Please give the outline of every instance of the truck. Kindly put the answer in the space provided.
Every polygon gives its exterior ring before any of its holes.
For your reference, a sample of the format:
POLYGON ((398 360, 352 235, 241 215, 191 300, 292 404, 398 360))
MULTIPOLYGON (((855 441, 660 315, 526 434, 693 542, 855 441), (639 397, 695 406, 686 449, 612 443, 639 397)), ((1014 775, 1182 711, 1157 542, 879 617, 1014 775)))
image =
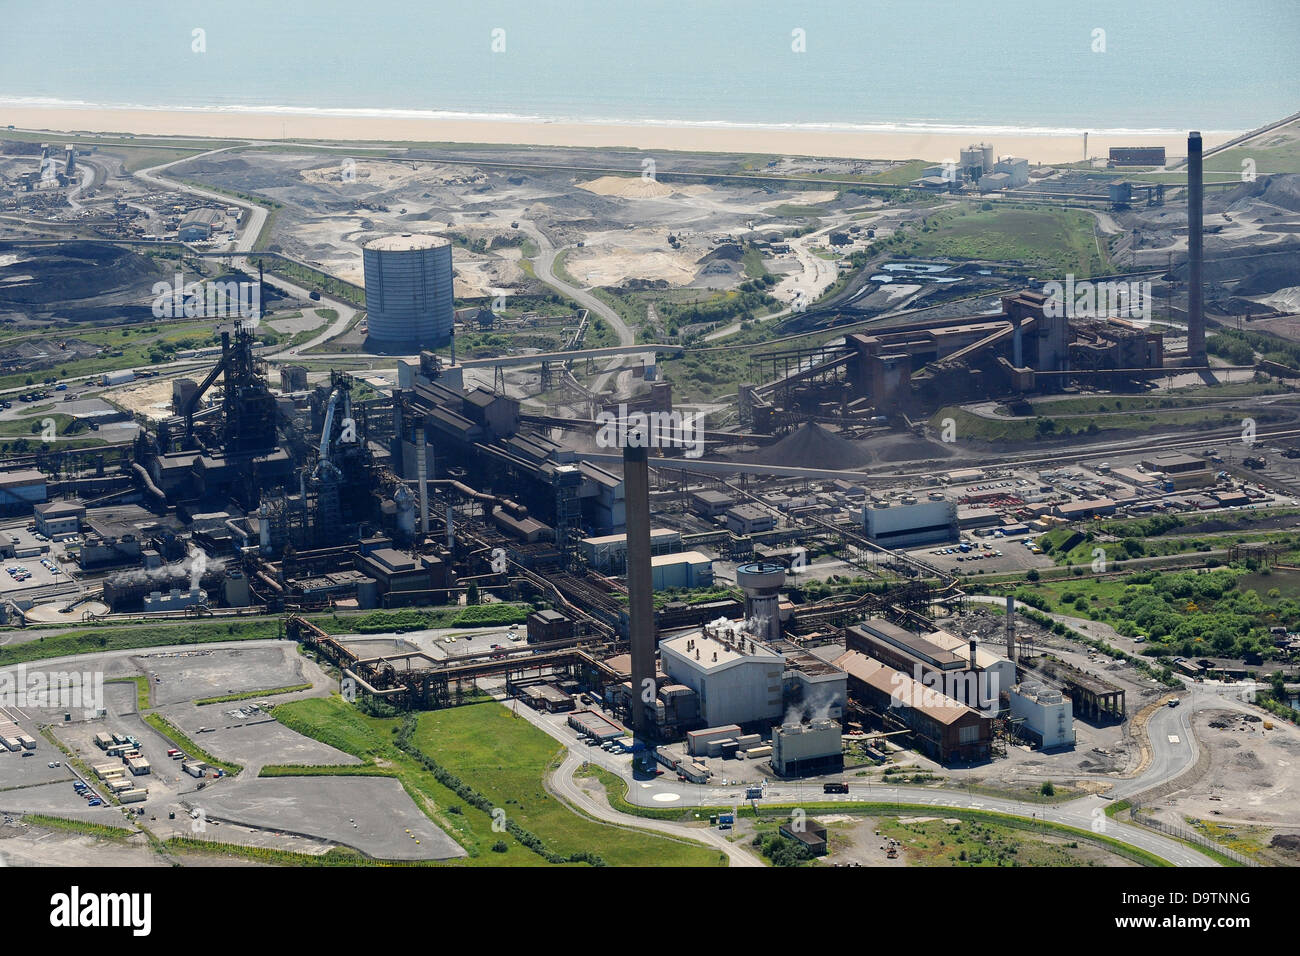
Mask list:
POLYGON ((760 786, 750 786, 746 788, 745 799, 752 800, 761 799, 763 796, 763 788, 760 786))
POLYGON ((1255 470, 1263 469, 1266 465, 1266 460, 1261 456, 1255 457, 1247 457, 1243 459, 1243 466, 1250 469, 1255 470))
POLYGON ((135 379, 135 373, 129 369, 125 369, 108 372, 102 375, 101 380, 101 386, 108 386, 122 384, 130 382, 135 379))
POLYGON ((824 784, 824 793, 829 794, 835 793, 838 794, 846 794, 850 791, 847 782, 829 782, 824 784))
POLYGON ((718 829, 731 829, 734 825, 734 813, 720 813, 718 816, 718 829))

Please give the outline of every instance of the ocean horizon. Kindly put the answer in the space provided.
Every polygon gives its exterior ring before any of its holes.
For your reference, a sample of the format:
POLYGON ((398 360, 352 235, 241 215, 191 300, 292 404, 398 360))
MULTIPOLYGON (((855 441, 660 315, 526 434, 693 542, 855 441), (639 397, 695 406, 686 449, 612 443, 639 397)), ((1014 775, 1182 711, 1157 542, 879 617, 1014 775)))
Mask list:
POLYGON ((992 0, 978 7, 950 0, 878 0, 842 10, 802 1, 756 0, 740 9, 708 0, 689 5, 669 0, 539 0, 523 9, 502 0, 483 0, 468 10, 440 0, 375 0, 363 6, 347 0, 288 0, 270 7, 251 0, 229 0, 220 4, 126 0, 109 8, 88 8, 72 0, 8 10, 11 28, 0 39, 0 107, 173 110, 236 113, 853 132, 922 132, 994 135, 1171 134, 1193 129, 1238 134, 1298 111, 1300 7, 1291 0, 1239 0, 1228 17, 1214 0, 1180 0, 1132 5, 1122 0, 1096 0, 1084 10, 1045 9, 1037 0, 992 0))

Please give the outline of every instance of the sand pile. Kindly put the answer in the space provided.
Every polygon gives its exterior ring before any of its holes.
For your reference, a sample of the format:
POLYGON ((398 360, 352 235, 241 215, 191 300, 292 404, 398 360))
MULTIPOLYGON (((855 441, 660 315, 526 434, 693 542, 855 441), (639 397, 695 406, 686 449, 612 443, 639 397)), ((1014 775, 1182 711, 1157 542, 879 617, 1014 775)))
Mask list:
POLYGON ((662 198, 670 196, 677 190, 672 186, 650 179, 613 176, 605 176, 588 182, 578 184, 579 188, 601 195, 633 199, 662 198))

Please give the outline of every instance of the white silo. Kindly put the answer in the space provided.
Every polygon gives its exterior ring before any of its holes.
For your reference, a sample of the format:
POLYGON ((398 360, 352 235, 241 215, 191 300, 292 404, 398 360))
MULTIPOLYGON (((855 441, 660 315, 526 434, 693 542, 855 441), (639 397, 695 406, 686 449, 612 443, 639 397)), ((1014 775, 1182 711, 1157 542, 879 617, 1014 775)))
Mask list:
POLYGON ((374 347, 387 351, 413 352, 448 345, 452 336, 454 307, 451 241, 434 235, 400 234, 371 239, 363 247, 363 258, 369 343, 374 347))

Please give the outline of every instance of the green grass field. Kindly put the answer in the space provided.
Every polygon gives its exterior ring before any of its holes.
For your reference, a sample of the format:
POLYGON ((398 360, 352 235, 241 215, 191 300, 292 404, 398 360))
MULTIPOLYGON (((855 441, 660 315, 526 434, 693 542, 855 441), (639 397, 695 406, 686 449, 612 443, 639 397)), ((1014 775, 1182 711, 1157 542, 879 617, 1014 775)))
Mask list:
POLYGON ((882 835, 903 841, 909 865, 926 866, 1104 866, 1107 862, 1098 859, 1094 848, 1082 849, 1077 841, 1060 838, 1052 840, 1027 836, 1024 831, 996 823, 965 820, 957 823, 946 823, 941 820, 905 823, 896 818, 885 818, 878 823, 882 835))
POLYGON ((595 851, 612 866, 707 866, 719 863, 719 853, 702 846, 610 826, 578 814, 545 790, 542 779, 562 750, 555 740, 495 702, 424 713, 419 718, 415 742, 420 749, 466 781, 560 853, 595 851))
MULTIPOLYGON (((576 813, 545 791, 542 781, 560 752, 557 742, 494 701, 419 714, 412 744, 504 812, 507 819, 539 837, 549 850, 559 853, 593 852, 612 865, 714 865, 720 854, 701 846, 603 824, 576 813)), ((277 705, 272 713, 287 726, 394 773, 422 810, 466 848, 471 856, 447 865, 492 866, 546 865, 540 856, 523 846, 512 833, 493 831, 493 817, 442 783, 409 754, 397 748, 393 741, 401 719, 368 717, 338 697, 309 699, 277 705), (492 852, 490 848, 500 840, 507 846, 506 853, 492 852)), ((288 768, 272 768, 273 775, 288 772, 288 768)))
POLYGON ((282 636, 280 619, 263 617, 237 621, 205 622, 180 622, 175 626, 121 626, 80 629, 27 642, 0 647, 0 666, 48 658, 126 649, 226 641, 272 639, 282 636))
POLYGON ((1257 176, 1281 173, 1300 173, 1300 120, 1269 132, 1250 144, 1235 147, 1207 157, 1204 162, 1207 178, 1225 178, 1242 175, 1244 161, 1253 160, 1257 176))
POLYGON ((1047 276, 1072 273, 1078 278, 1109 272, 1109 258, 1095 236, 1095 219, 1089 214, 1075 210, 995 206, 987 211, 964 206, 955 211, 944 211, 929 218, 927 227, 907 230, 898 244, 907 255, 1018 262, 1047 276))

